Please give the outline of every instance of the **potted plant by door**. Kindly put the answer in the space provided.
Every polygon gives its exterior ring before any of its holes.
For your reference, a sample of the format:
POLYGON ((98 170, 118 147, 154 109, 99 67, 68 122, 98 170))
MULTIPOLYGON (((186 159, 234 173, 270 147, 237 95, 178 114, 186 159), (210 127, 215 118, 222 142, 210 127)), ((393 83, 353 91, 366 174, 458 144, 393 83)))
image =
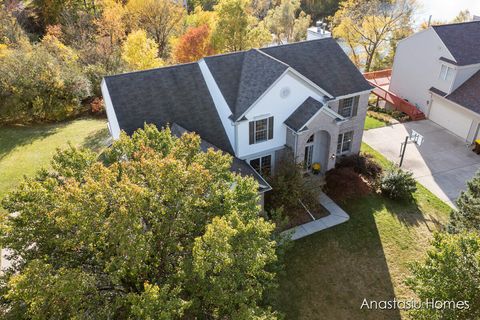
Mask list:
POLYGON ((312 164, 312 170, 313 174, 319 174, 321 170, 321 166, 320 163, 315 162, 315 163, 312 164))

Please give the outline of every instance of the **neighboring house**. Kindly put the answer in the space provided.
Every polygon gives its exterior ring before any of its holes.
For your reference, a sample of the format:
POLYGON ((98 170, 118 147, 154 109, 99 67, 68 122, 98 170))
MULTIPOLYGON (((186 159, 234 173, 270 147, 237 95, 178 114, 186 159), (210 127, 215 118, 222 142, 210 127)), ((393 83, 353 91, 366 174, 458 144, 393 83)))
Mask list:
POLYGON ((428 118, 470 143, 480 138, 480 21, 434 26, 400 41, 398 45, 394 60, 393 69, 389 90, 412 103, 424 112, 428 118))
POLYGON ((271 188, 253 169, 265 176, 273 172, 277 161, 287 149, 292 151, 297 161, 304 163, 306 170, 310 170, 312 163, 320 162, 323 172, 334 167, 337 156, 359 153, 368 99, 371 87, 334 40, 330 38, 207 57, 197 62, 105 77, 101 85, 112 137, 117 139, 122 129, 129 135, 146 123, 153 123, 159 127, 170 124, 174 133, 189 131, 197 132, 202 139, 204 148, 212 146, 234 156, 234 170, 243 174, 253 175, 259 181, 262 192, 271 188))

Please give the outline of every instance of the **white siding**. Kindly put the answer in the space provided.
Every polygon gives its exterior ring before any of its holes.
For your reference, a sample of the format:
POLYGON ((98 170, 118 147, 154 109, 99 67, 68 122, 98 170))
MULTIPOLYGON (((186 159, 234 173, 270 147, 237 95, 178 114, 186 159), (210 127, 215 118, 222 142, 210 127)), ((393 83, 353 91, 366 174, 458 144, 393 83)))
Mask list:
POLYGON ((102 80, 101 85, 101 89, 104 101, 106 111, 108 120, 108 126, 111 135, 115 140, 119 138, 120 134, 120 129, 119 125, 113 106, 109 93, 105 80, 102 80))
POLYGON ((283 147, 286 143, 286 127, 283 122, 310 96, 322 102, 323 94, 316 89, 308 85, 290 72, 287 72, 265 93, 245 115, 248 120, 237 123, 238 142, 237 149, 237 156, 241 158, 250 158, 251 155, 258 154, 283 147), (249 121, 272 116, 274 117, 274 126, 273 139, 255 144, 249 145, 249 121), (281 97, 280 93, 283 88, 290 88, 290 94, 284 98, 281 97))
POLYGON ((439 79, 442 64, 439 58, 444 57, 453 60, 455 60, 446 47, 432 28, 431 28, 415 34, 399 42, 395 55, 390 90, 405 99, 418 106, 423 112, 428 113, 428 106, 427 101, 431 100, 429 90, 432 86, 445 92, 449 93, 455 78, 455 71, 451 81, 439 79))
POLYGON ((456 89, 472 76, 478 71, 480 70, 480 65, 474 65, 476 66, 463 67, 458 69, 457 72, 456 77, 453 82, 451 90, 452 92, 456 89))

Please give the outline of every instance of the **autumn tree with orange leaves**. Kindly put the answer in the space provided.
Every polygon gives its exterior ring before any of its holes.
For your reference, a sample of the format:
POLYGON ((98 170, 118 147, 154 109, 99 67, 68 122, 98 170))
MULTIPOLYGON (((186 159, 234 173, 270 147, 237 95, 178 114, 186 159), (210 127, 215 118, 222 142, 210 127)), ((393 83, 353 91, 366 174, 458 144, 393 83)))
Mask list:
POLYGON ((214 54, 213 48, 211 44, 211 33, 210 28, 206 25, 202 25, 202 26, 191 28, 179 39, 177 44, 173 52, 175 61, 179 63, 184 63, 189 62, 196 61, 206 56, 214 54))

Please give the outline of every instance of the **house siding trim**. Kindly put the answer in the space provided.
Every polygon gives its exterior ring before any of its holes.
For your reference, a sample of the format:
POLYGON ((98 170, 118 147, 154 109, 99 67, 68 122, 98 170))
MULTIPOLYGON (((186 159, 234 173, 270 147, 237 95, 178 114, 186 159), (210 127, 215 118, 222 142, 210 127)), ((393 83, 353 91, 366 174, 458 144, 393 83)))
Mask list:
POLYGON ((198 63, 204 79, 211 96, 224 128, 230 143, 233 147, 236 151, 235 127, 230 118, 232 114, 231 110, 228 105, 216 82, 207 65, 204 59, 201 59, 198 63))
POLYGON ((104 101, 105 107, 106 112, 108 120, 108 126, 110 133, 114 140, 115 140, 119 139, 121 130, 113 106, 105 79, 102 79, 101 86, 101 90, 104 101))

